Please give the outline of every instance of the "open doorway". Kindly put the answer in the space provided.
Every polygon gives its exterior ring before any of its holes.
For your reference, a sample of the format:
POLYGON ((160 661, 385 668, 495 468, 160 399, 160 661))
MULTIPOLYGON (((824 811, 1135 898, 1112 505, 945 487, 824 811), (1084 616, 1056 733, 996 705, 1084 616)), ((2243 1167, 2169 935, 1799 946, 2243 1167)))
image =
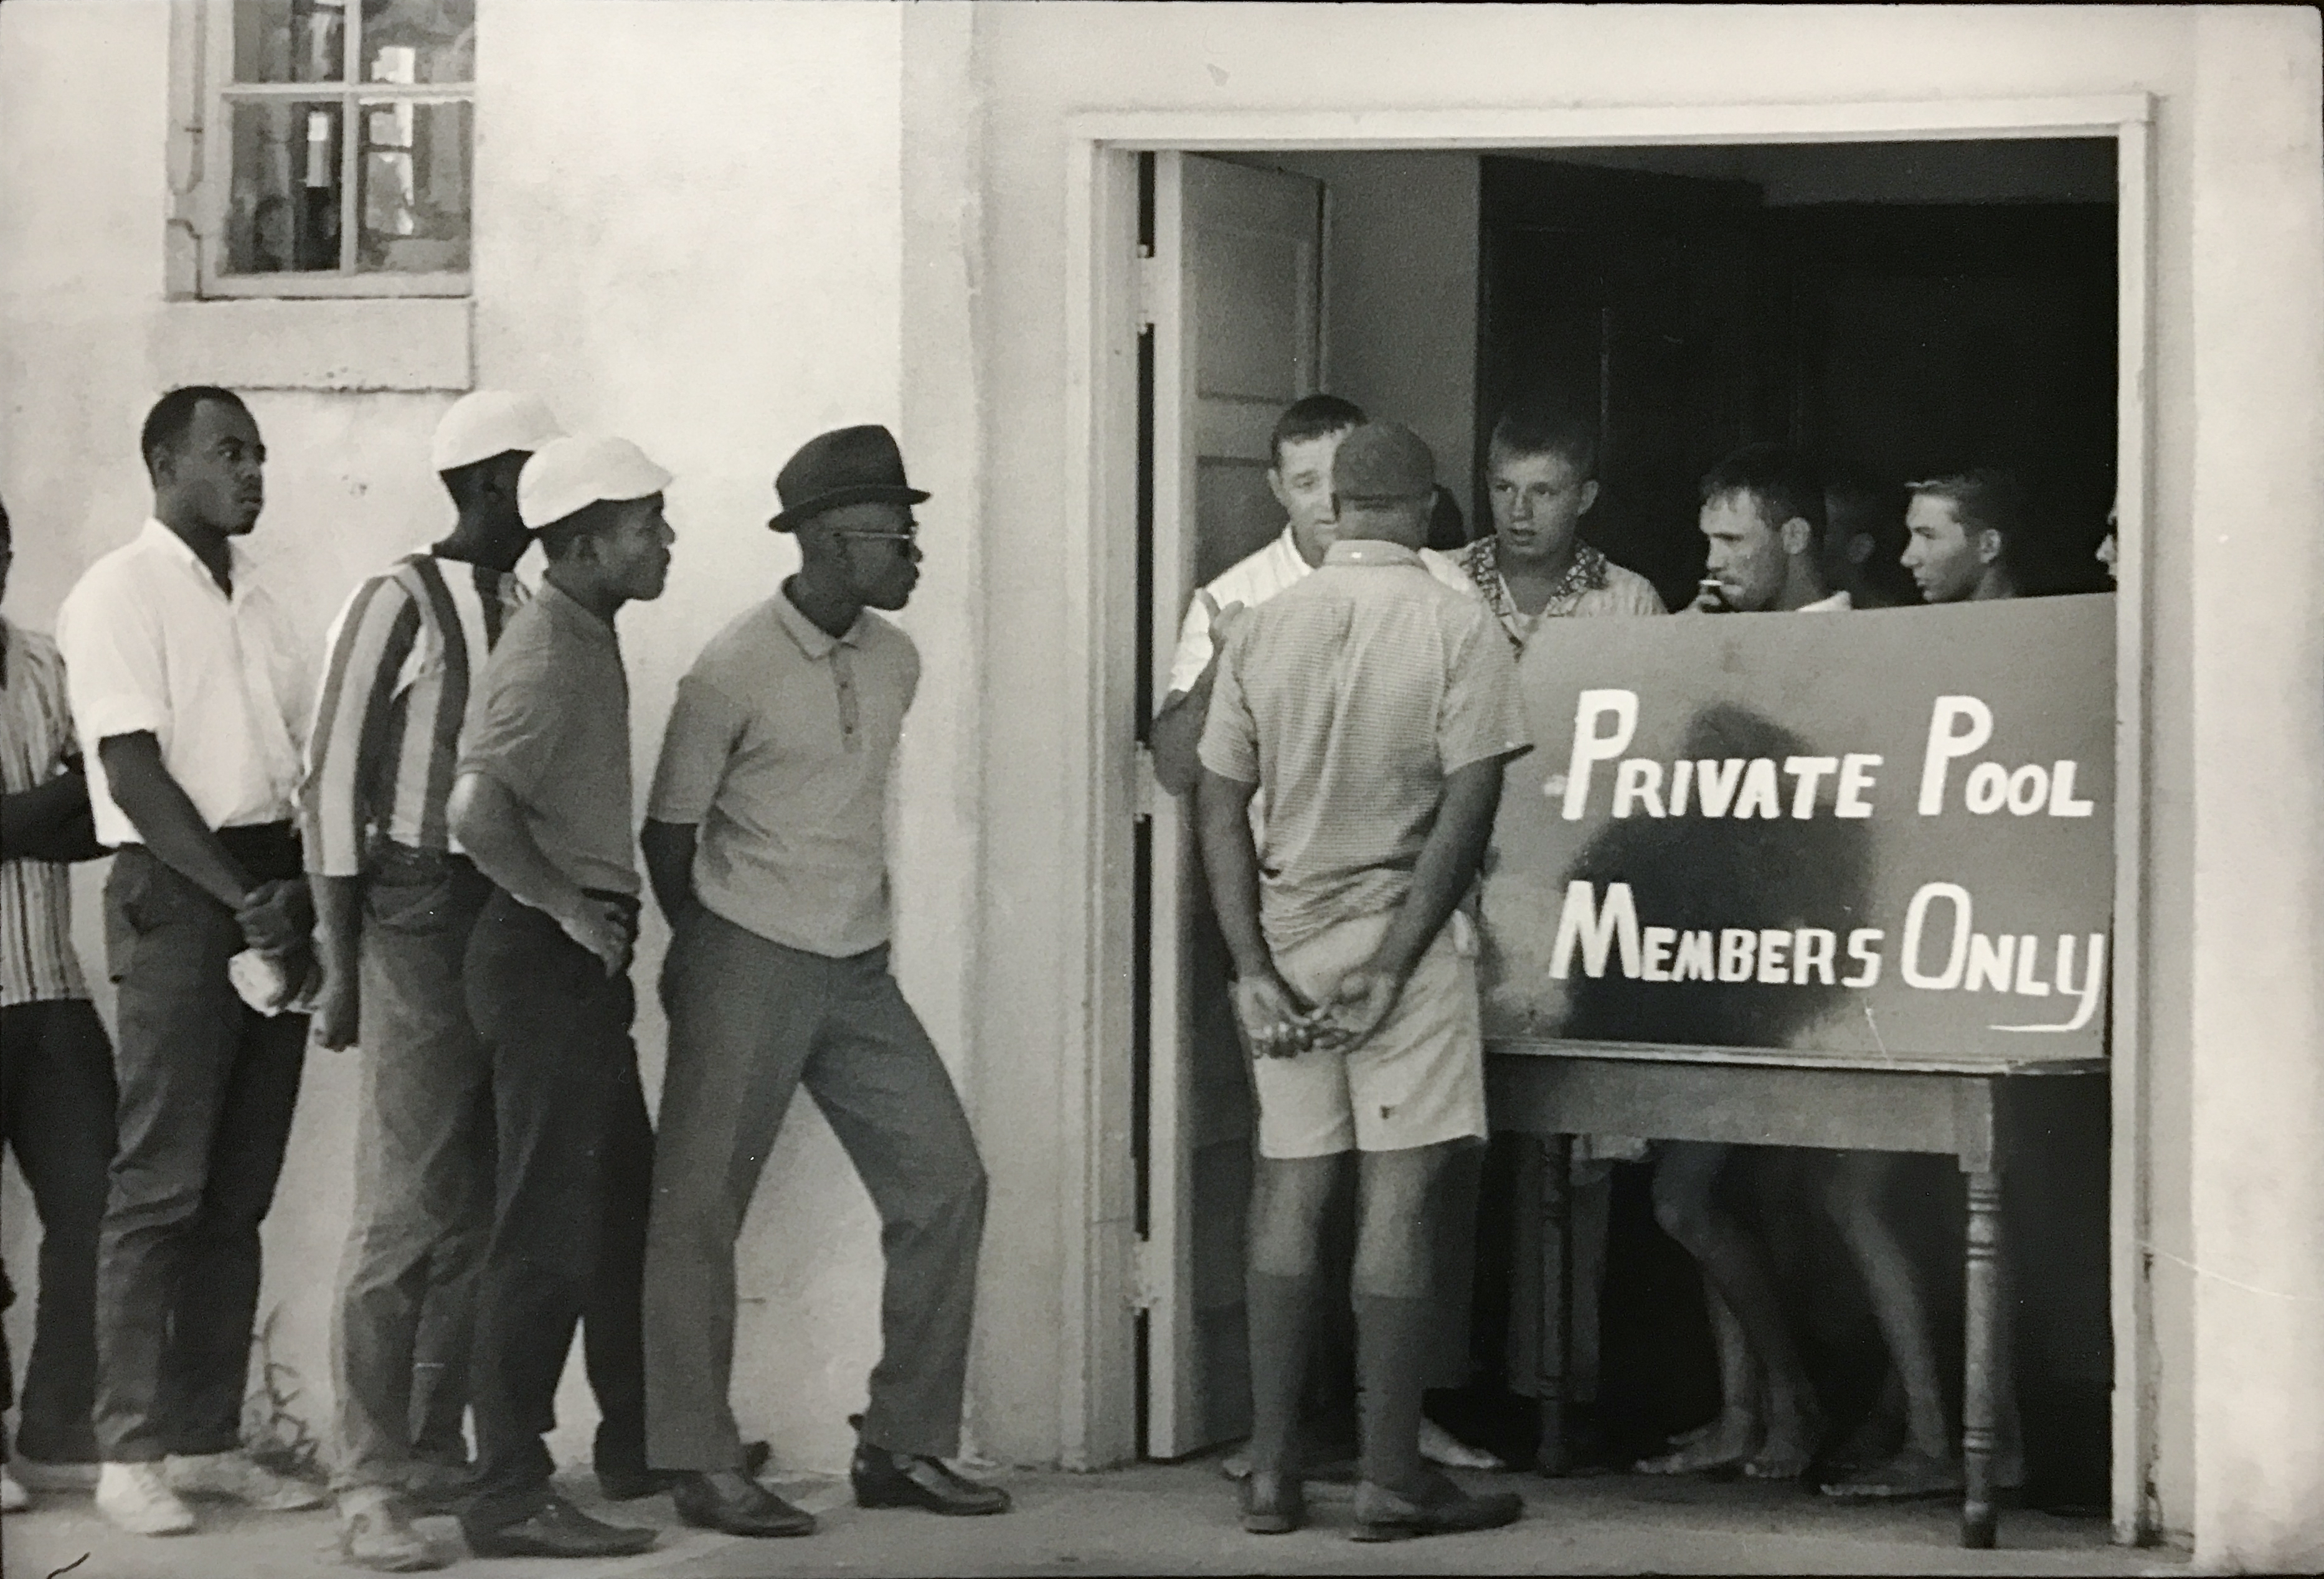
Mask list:
MULTIPOLYGON (((1786 441, 1883 494, 1912 478, 1985 464, 2024 472, 2046 522, 2037 591, 2102 586, 2093 557, 2116 487, 2116 143, 2094 136, 2028 141, 1161 154, 1146 239, 1175 268, 1176 354, 1157 357, 1148 411, 1172 474, 1153 476, 1140 658, 1156 701, 1167 692, 1172 639, 1193 589, 1282 530, 1266 485, 1268 421, 1287 400, 1323 389, 1413 427, 1430 442, 1471 536, 1490 532, 1485 438, 1505 405, 1545 392, 1598 414, 1603 493, 1584 537, 1682 607, 1703 568, 1694 485, 1718 458, 1746 441, 1786 441)), ((1180 1456, 1240 1434, 1240 1244, 1249 1173, 1250 1094, 1224 1005, 1224 971, 1184 817, 1162 797, 1148 826, 1140 1131, 1148 1261, 1141 1439, 1149 1456, 1180 1456)), ((2102 1128, 2062 1140, 2018 1242, 2050 1285, 2024 1290, 2020 1369, 2054 1385, 2040 1409, 2056 1438, 2035 1447, 2061 1501, 2104 1501, 2108 1464, 2107 1137, 2102 1128)), ((1699 1404, 1709 1357, 1700 1308, 1662 1256, 1635 1177, 1615 1200, 1618 1265, 1609 1274, 1609 1311, 1664 1311, 1608 1350, 1605 1383, 1653 1429, 1699 1404)), ((1853 568, 1867 604, 1908 600, 1901 517, 1873 523, 1853 568)), ((1489 1268, 1479 1280, 1480 1346, 1490 1350, 1496 1294, 1489 1268)))

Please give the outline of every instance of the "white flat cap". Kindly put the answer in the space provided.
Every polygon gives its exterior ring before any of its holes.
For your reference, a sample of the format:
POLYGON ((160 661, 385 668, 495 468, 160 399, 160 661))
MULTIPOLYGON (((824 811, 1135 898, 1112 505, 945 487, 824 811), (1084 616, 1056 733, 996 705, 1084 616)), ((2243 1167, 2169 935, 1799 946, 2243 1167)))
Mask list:
POLYGON ((549 440, 525 463, 520 474, 518 491, 519 513, 525 527, 537 531, 599 501, 623 501, 642 498, 662 492, 672 479, 671 475, 649 458, 630 440, 613 437, 566 437, 549 440))
POLYGON ((431 467, 440 474, 513 451, 535 452, 563 433, 546 404, 538 396, 483 389, 462 397, 448 409, 435 429, 430 450, 431 467))

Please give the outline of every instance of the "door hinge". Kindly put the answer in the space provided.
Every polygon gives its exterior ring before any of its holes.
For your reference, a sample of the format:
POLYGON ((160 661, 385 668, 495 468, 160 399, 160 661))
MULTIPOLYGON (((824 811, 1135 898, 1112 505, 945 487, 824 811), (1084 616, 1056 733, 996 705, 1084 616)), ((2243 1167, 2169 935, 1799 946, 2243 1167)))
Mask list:
POLYGON ((1133 798, 1133 817, 1138 821, 1151 820, 1157 806, 1160 790, 1150 747, 1142 742, 1135 747, 1133 798))
POLYGON ((1131 1269, 1131 1293, 1133 1308, 1139 1311, 1148 1310, 1159 1304, 1164 1280, 1157 1264, 1158 1258, 1155 1241, 1151 1237, 1141 1236, 1134 1239, 1131 1269))
POLYGON ((1157 323, 1163 283, 1159 262, 1150 245, 1140 245, 1136 267, 1137 323, 1141 329, 1150 328, 1157 323))

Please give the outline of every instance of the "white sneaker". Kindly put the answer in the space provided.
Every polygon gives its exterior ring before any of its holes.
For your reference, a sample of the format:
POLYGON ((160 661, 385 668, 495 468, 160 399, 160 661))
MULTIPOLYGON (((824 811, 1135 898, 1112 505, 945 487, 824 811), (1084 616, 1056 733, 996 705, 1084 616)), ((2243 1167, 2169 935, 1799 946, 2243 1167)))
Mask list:
POLYGON ((5 1464, 0 1464, 0 1514, 23 1511, 29 1506, 30 1499, 26 1490, 14 1477, 5 1464))
POLYGON ((191 1455, 171 1454, 165 1462, 165 1477, 168 1488, 182 1496, 232 1501, 263 1511, 287 1511, 323 1507, 328 1500, 324 1491, 283 1477, 260 1465, 241 1450, 231 1450, 216 1454, 191 1455))
POLYGON ((189 1533, 197 1528, 195 1518, 166 1482, 161 1463, 107 1463, 102 1467, 95 1497, 95 1507, 114 1525, 132 1534, 163 1536, 189 1533))

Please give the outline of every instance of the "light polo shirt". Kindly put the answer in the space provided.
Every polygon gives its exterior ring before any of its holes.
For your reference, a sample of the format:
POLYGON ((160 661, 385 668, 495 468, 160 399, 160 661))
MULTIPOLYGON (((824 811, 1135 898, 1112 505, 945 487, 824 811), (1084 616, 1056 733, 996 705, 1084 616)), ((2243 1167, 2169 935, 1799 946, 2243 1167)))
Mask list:
MULTIPOLYGON (((1302 556, 1288 524, 1275 540, 1227 569, 1202 588, 1221 609, 1238 604, 1254 609, 1305 578, 1314 569, 1302 556)), ((1195 597, 1185 612, 1169 673, 1165 696, 1191 690, 1211 662, 1214 648, 1211 633, 1211 613, 1203 597, 1195 597)), ((1420 549, 1416 557, 1433 577, 1455 590, 1472 595, 1475 587, 1458 559, 1433 549, 1420 549)))
POLYGON ((874 613, 863 611, 845 634, 835 639, 779 593, 738 617, 708 643, 679 686, 649 803, 650 820, 698 826, 694 880, 696 894, 710 911, 776 944, 828 957, 847 958, 888 942, 890 927, 885 827, 886 788, 903 720, 916 693, 921 661, 908 635, 874 613))
POLYGON ((1341 921, 1391 909, 1403 901, 1451 774, 1475 762, 1520 754, 1532 745, 1508 642, 1482 601, 1436 581, 1413 549, 1385 541, 1335 542, 1314 574, 1257 609, 1224 651, 1199 752, 1204 768, 1227 779, 1259 785, 1272 808, 1259 845, 1262 925, 1271 949, 1293 948, 1341 921))
POLYGON ((462 736, 457 772, 489 776, 513 795, 540 852, 560 873, 585 890, 637 895, 641 888, 635 863, 627 679, 614 629, 545 578, 536 596, 512 617, 484 669, 481 704, 475 722, 462 736))
POLYGON ((57 639, 88 771, 96 836, 109 847, 142 843, 142 836, 110 796, 97 744, 106 738, 146 732, 156 735, 164 766, 213 829, 287 821, 291 817, 310 698, 309 671, 300 645, 239 544, 230 544, 231 595, 220 587, 194 551, 163 523, 149 519, 138 537, 90 566, 58 613, 57 639))

